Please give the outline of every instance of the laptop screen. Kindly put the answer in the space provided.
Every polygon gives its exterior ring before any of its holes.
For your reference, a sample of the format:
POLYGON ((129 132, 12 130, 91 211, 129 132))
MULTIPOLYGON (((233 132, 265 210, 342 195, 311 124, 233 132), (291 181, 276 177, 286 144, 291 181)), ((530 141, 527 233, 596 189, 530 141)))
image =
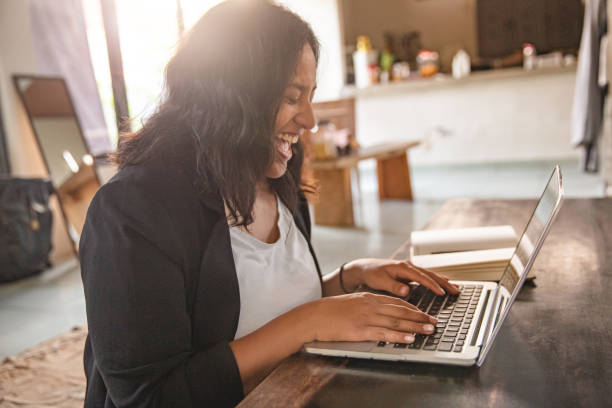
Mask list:
POLYGON ((539 201, 517 245, 514 253, 504 272, 500 281, 500 285, 506 289, 510 295, 516 290, 520 279, 522 275, 529 272, 527 268, 531 269, 530 260, 534 255, 538 242, 543 236, 546 227, 553 215, 561 194, 561 179, 559 167, 555 168, 539 201))
POLYGON ((563 196, 563 190, 560 170, 557 164, 538 203, 517 245, 514 253, 503 274, 499 284, 501 291, 507 290, 510 298, 501 297, 502 304, 493 320, 493 332, 486 342, 477 362, 477 367, 482 365, 500 328, 508 313, 511 306, 516 298, 525 279, 535 260, 537 254, 560 207, 563 196))

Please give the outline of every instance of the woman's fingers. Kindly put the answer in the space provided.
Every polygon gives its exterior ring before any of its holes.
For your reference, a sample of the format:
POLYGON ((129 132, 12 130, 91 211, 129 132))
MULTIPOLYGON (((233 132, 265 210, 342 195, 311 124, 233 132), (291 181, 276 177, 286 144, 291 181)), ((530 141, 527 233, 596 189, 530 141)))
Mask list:
POLYGON ((434 333, 437 320, 421 311, 413 305, 401 299, 395 297, 368 293, 360 293, 327 298, 319 302, 327 308, 320 309, 321 313, 322 324, 316 331, 315 338, 319 340, 337 340, 352 341, 369 340, 402 343, 412 343, 416 333, 428 335, 434 333))
POLYGON ((427 275, 436 280, 440 286, 441 286, 452 294, 456 294, 459 293, 459 289, 454 285, 449 282, 449 278, 445 276, 437 274, 437 273, 415 265, 411 261, 406 261, 408 266, 417 270, 422 273, 427 275))
POLYGON ((426 323, 437 324, 437 319, 417 309, 417 310, 408 309, 401 306, 393 305, 389 304, 387 305, 383 305, 377 309, 377 314, 385 315, 391 317, 403 319, 425 324, 426 323))
POLYGON ((424 313, 414 306, 400 299, 382 295, 375 295, 379 304, 374 307, 369 314, 369 317, 365 323, 367 327, 371 326, 380 327, 397 332, 432 334, 434 332, 437 319, 424 313))
POLYGON ((415 339, 414 334, 380 327, 370 327, 364 330, 363 335, 364 336, 363 340, 376 341, 383 341, 393 343, 413 343, 415 339))
POLYGON ((393 294, 400 297, 405 297, 410 293, 410 288, 408 284, 398 281, 393 278, 387 274, 385 274, 385 282, 383 282, 383 290, 393 294))
POLYGON ((412 333, 432 334, 436 327, 430 322, 416 322, 411 320, 407 320, 402 318, 384 315, 376 315, 371 318, 370 325, 403 332, 412 333))
POLYGON ((420 311, 416 306, 409 303, 402 299, 390 296, 375 294, 367 294, 366 292, 365 296, 371 296, 377 303, 382 304, 389 304, 398 306, 408 308, 414 311, 420 311))
POLYGON ((435 293, 439 295, 444 295, 445 291, 439 283, 428 274, 423 272, 417 268, 406 262, 398 262, 397 264, 389 266, 394 270, 396 274, 396 278, 408 279, 413 281, 418 282, 423 285, 430 289, 435 293))

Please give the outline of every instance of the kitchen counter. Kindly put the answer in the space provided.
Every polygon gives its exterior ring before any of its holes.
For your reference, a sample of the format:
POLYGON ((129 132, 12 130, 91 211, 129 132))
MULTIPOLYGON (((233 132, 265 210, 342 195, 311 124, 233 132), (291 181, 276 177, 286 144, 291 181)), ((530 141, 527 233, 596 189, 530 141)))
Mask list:
POLYGON ((562 73, 573 72, 576 70, 576 64, 565 67, 545 68, 530 70, 526 70, 521 67, 510 68, 481 71, 474 71, 469 76, 458 79, 453 78, 451 74, 439 74, 431 78, 425 78, 415 77, 404 81, 375 84, 365 88, 358 88, 354 85, 348 85, 343 88, 341 92, 343 97, 356 97, 354 98, 381 96, 400 93, 424 91, 447 87, 457 86, 479 82, 517 78, 524 78, 540 76, 548 76, 562 73))

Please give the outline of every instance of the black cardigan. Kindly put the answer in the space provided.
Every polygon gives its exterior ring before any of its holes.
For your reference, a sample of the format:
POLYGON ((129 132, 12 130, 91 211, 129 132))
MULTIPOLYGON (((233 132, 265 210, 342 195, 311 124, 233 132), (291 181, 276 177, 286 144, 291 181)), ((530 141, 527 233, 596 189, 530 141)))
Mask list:
MULTIPOLYGON (((229 346, 236 332, 240 308, 239 290, 223 204, 219 194, 200 194, 194 184, 196 173, 188 154, 169 152, 163 157, 123 169, 98 191, 90 206, 80 243, 81 268, 85 294, 89 332, 85 346, 84 361, 87 383, 85 407, 158 406, 192 407, 211 406, 233 406, 243 398, 242 384, 234 356, 229 346)), ((310 242, 310 220, 306 200, 300 196, 300 204, 295 216, 295 223, 306 238, 321 279, 319 267, 310 242)))

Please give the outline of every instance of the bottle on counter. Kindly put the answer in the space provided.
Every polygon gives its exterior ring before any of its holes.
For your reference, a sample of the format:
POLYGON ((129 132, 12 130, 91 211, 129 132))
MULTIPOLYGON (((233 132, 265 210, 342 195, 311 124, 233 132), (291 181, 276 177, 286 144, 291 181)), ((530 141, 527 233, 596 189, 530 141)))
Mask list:
POLYGON ((381 53, 379 67, 380 65, 380 82, 388 82, 390 78, 393 66, 395 60, 395 56, 394 56, 390 46, 387 44, 381 53))
POLYGON ((370 66, 372 64, 373 54, 375 59, 375 54, 372 50, 370 39, 366 36, 358 36, 356 50, 353 54, 353 63, 355 78, 355 83, 358 88, 368 87, 372 83, 371 78, 372 76, 370 66))
POLYGON ((524 69, 529 70, 533 70, 536 66, 536 50, 534 45, 526 42, 523 46, 523 65, 524 69))
POLYGON ((462 49, 457 52, 453 58, 452 63, 452 73, 454 78, 457 79, 465 77, 469 75, 471 71, 471 62, 469 54, 464 50, 462 49))

